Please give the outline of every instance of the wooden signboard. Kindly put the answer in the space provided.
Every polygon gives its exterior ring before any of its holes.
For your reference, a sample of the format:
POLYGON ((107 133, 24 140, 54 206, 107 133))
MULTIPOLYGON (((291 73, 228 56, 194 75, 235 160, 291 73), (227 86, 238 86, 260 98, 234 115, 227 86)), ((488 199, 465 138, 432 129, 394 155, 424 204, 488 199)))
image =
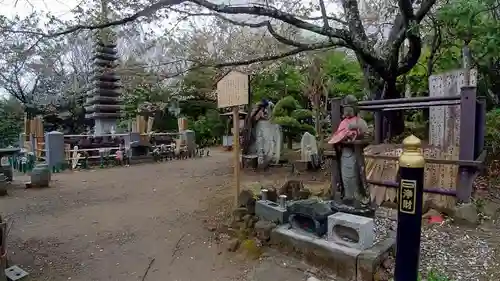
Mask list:
POLYGON ((233 107, 233 142, 234 164, 235 195, 235 208, 239 208, 238 200, 240 189, 240 149, 239 140, 240 136, 239 131, 240 131, 239 108, 240 105, 245 105, 249 103, 249 93, 250 89, 249 82, 250 82, 249 75, 239 71, 233 70, 224 75, 217 83, 217 100, 219 108, 233 107))
POLYGON ((241 72, 233 70, 228 73, 220 79, 217 83, 217 97, 218 107, 221 108, 239 106, 248 104, 249 100, 249 75, 241 72))

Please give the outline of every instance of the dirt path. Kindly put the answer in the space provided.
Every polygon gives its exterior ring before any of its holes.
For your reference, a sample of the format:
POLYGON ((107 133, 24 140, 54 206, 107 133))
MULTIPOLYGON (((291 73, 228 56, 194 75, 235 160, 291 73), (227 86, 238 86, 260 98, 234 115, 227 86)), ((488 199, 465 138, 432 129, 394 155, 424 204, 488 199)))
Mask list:
POLYGON ((0 199, 0 213, 13 222, 12 229, 9 235, 9 255, 12 264, 18 264, 30 273, 30 280, 74 280, 78 281, 103 280, 123 281, 132 280, 165 281, 182 281, 269 280, 284 281, 305 280, 304 272, 289 265, 297 261, 281 257, 265 258, 260 261, 251 261, 227 252, 224 238, 209 229, 206 224, 207 219, 215 210, 208 207, 216 205, 218 198, 227 198, 231 175, 230 161, 231 153, 213 152, 211 157, 153 164, 138 165, 130 167, 58 174, 54 176, 54 188, 39 190, 27 190, 19 188, 10 191, 10 196, 0 199), (151 259, 154 259, 146 278, 142 278, 151 259))

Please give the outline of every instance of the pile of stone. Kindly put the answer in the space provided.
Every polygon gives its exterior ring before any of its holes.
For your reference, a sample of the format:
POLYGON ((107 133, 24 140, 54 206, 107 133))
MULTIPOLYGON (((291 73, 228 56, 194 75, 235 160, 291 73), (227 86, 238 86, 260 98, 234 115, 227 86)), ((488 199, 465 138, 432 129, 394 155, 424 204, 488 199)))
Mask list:
POLYGON ((257 202, 264 200, 277 203, 279 198, 282 208, 285 206, 288 198, 295 200, 306 199, 311 196, 311 191, 304 187, 301 181, 292 180, 287 182, 278 190, 273 187, 262 187, 259 193, 249 190, 244 190, 240 193, 238 201, 240 206, 234 210, 230 229, 233 233, 235 237, 229 244, 228 251, 236 251, 240 246, 252 244, 258 247, 267 244, 270 240, 271 232, 279 223, 283 223, 288 218, 282 218, 276 221, 271 217, 266 218, 261 215, 260 218, 256 214, 256 207, 259 213, 265 212, 257 202), (248 241, 255 240, 255 243, 248 241))
POLYGON ((259 193, 246 190, 240 194, 240 206, 234 212, 232 226, 236 238, 231 242, 228 250, 235 251, 240 247, 250 253, 261 253, 260 246, 271 243, 286 249, 291 249, 307 257, 314 256, 313 262, 333 266, 339 278, 362 281, 372 280, 378 268, 384 268, 384 272, 390 273, 391 269, 380 266, 387 258, 394 245, 395 240, 393 236, 377 239, 375 232, 375 221, 372 217, 340 211, 335 208, 336 204, 311 195, 310 191, 303 186, 302 182, 293 180, 288 182, 278 190, 271 187, 267 188, 262 187, 259 193))
POLYGON ((31 181, 27 183, 26 184, 26 188, 44 188, 49 187, 49 186, 51 179, 51 172, 48 166, 48 164, 44 163, 40 163, 42 164, 37 164, 33 170, 31 171, 30 176, 31 181))

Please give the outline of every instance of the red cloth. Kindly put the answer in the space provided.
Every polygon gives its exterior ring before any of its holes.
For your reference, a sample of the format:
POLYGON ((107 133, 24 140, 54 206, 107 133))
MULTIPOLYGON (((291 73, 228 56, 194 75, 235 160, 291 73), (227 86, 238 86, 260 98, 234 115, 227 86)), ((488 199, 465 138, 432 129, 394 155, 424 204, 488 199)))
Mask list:
POLYGON ((327 142, 330 144, 335 144, 340 142, 344 140, 349 137, 350 138, 354 138, 358 135, 359 131, 357 129, 353 130, 348 129, 348 125, 352 122, 357 122, 359 118, 358 116, 352 116, 354 117, 345 118, 342 120, 337 130, 332 136, 330 140, 327 142))

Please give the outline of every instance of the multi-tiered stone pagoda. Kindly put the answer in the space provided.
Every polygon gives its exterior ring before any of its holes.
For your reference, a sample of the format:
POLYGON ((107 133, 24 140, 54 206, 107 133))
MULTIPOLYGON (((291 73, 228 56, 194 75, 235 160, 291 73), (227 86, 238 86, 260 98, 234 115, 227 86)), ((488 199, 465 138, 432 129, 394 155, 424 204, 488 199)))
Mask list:
POLYGON ((87 99, 86 113, 86 117, 95 120, 94 133, 97 136, 113 132, 116 128, 120 113, 121 106, 119 97, 121 92, 121 87, 120 80, 116 72, 118 56, 117 55, 116 44, 112 43, 106 43, 100 38, 95 48, 94 62, 95 72, 93 79, 94 85, 94 89, 87 99))

